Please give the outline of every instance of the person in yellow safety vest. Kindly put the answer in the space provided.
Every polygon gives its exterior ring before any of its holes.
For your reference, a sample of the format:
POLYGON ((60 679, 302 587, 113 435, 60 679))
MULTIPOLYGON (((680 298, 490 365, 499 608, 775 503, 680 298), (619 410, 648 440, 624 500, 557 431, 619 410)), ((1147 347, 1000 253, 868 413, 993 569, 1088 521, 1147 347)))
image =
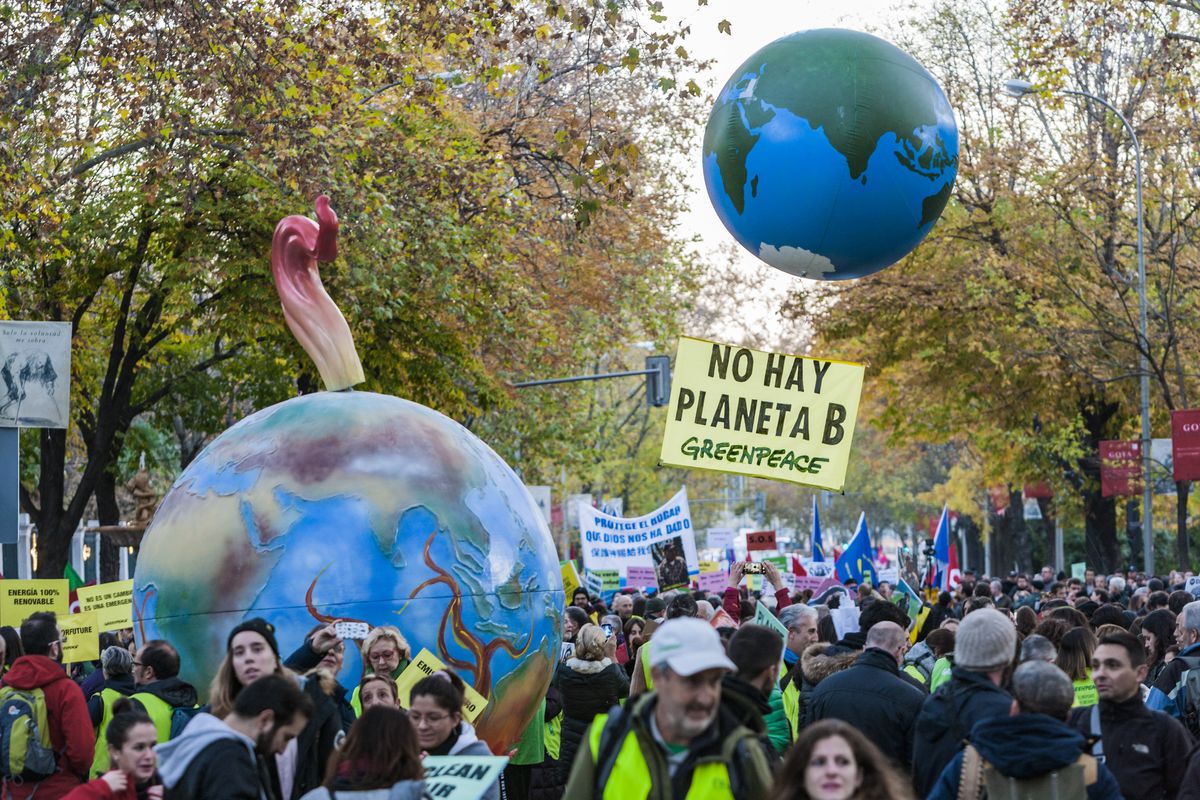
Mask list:
POLYGON ((180 659, 178 651, 166 640, 151 640, 144 643, 133 659, 133 677, 138 689, 130 698, 140 703, 155 724, 160 744, 170 739, 172 718, 176 708, 193 709, 197 707, 197 694, 194 687, 178 678, 180 659))
POLYGON ((780 681, 779 688, 782 694, 784 712, 790 727, 793 741, 798 735, 803 718, 802 711, 802 686, 803 682, 799 664, 804 650, 818 641, 817 627, 819 619, 818 610, 801 603, 788 606, 779 613, 779 621, 789 630, 783 656, 787 671, 780 681))
MULTIPOLYGON (((367 671, 379 674, 390 674, 393 680, 397 680, 408 666, 412 658, 411 647, 399 629, 390 625, 375 626, 363 641, 361 647, 362 658, 364 665, 364 675, 367 671)), ((362 711, 359 688, 355 687, 350 702, 356 716, 361 716, 362 711)))
POLYGON ((95 754, 89 778, 109 771, 110 759, 107 746, 106 731, 114 715, 113 705, 118 699, 132 695, 137 689, 132 673, 133 667, 133 657, 125 647, 111 646, 102 651, 100 660, 105 680, 101 691, 94 694, 88 699, 89 716, 96 733, 96 743, 95 754))
POLYGON ((702 620, 685 617, 668 621, 656 631, 648 657, 656 689, 626 708, 617 707, 595 718, 574 761, 563 798, 567 800, 764 800, 770 793, 772 779, 765 742, 721 708, 722 678, 736 668, 726 655, 717 632, 702 620))

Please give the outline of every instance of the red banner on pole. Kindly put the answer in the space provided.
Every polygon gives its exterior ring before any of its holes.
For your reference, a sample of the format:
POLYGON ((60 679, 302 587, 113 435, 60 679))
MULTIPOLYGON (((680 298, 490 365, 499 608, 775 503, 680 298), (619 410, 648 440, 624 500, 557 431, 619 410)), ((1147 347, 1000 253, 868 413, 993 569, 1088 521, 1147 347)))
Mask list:
POLYGON ((1025 484, 1023 494, 1026 499, 1052 499, 1054 495, 1052 487, 1047 482, 1038 482, 1036 483, 1029 483, 1025 484))
POLYGON ((1102 496, 1139 496, 1142 492, 1142 464, 1141 443, 1136 440, 1111 440, 1099 442, 1101 466, 1101 480, 1102 496))
POLYGON ((764 531, 750 532, 746 534, 747 551, 777 550, 776 531, 772 530, 770 531, 764 531))
POLYGON ((1172 448, 1173 476, 1175 481, 1187 481, 1200 479, 1200 409, 1172 410, 1172 448))

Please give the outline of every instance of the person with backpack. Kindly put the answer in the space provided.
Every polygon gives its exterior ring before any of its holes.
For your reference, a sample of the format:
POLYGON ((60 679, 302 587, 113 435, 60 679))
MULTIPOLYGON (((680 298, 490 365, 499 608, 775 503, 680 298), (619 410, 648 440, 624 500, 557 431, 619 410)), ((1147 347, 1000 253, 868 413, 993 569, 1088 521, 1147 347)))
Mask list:
POLYGON ((205 713, 198 714, 180 736, 158 747, 161 779, 165 787, 164 800, 279 800, 272 780, 259 760, 273 761, 305 727, 313 712, 312 702, 290 675, 266 674, 245 686, 235 697, 224 719, 205 713))
POLYGON ((944 769, 928 800, 979 800, 986 797, 1034 797, 1055 800, 1120 800, 1122 795, 1116 779, 1103 763, 1085 753, 1086 743, 1084 736, 1066 725, 1075 694, 1072 682, 1061 669, 1045 661, 1031 661, 1020 665, 1014 673, 1012 683, 1013 700, 1009 716, 990 718, 979 722, 970 732, 970 743, 944 769))
POLYGON ((3 797, 7 800, 28 800, 36 795, 37 800, 58 800, 87 780, 93 760, 95 737, 86 701, 80 688, 69 677, 62 667, 62 639, 55 615, 50 612, 39 612, 30 616, 19 628, 25 654, 15 661, 0 686, 0 768, 3 773, 3 797), (28 730, 28 735, 14 737, 13 732, 28 730), (14 746, 23 739, 25 743, 23 751, 14 746))
POLYGON ((566 800, 621 800, 631 797, 660 800, 684 796, 709 800, 764 800, 769 795, 772 779, 766 747, 759 737, 721 706, 723 676, 737 668, 724 652, 719 635, 708 623, 684 616, 667 622, 657 630, 648 656, 655 688, 624 708, 618 706, 595 718, 576 755, 564 796, 566 800))
POLYGON ((979 721, 1009 715, 1012 697, 1003 689, 1007 672, 1016 654, 1016 630, 1012 622, 1002 613, 993 609, 984 608, 973 611, 959 625, 955 641, 955 661, 950 680, 925 700, 916 720, 913 731, 913 776, 918 795, 924 797, 932 790, 944 768, 962 748, 964 739, 979 721))
POLYGON ((1099 698, 1098 705, 1076 709, 1070 720, 1071 726, 1094 742, 1091 754, 1103 760, 1116 778, 1125 797, 1140 800, 1175 800, 1181 788, 1192 745, 1191 737, 1179 722, 1162 712, 1148 709, 1142 699, 1141 684, 1147 670, 1145 649, 1135 637, 1127 633, 1115 633, 1101 638, 1093 656, 1093 678, 1099 698))
POLYGON ((1179 654, 1164 667, 1146 698, 1146 706, 1152 710, 1164 712, 1181 721, 1193 737, 1200 738, 1200 599, 1189 603, 1182 608, 1177 616, 1175 634, 1176 644, 1180 649, 1179 654))
MULTIPOLYGON (((162 800, 164 790, 157 773, 157 760, 154 748, 157 742, 157 732, 152 720, 128 698, 122 697, 113 702, 113 715, 103 731, 105 742, 102 775, 72 790, 63 800, 162 800)), ((110 647, 121 651, 131 658, 127 649, 110 647)))
POLYGON ((133 657, 126 648, 118 646, 109 646, 101 652, 101 667, 105 679, 100 690, 88 698, 88 709, 96 734, 95 754, 90 774, 94 777, 108 771, 110 761, 105 732, 115 714, 114 708, 117 701, 134 693, 136 688, 131 672, 133 668, 133 657))
POLYGON ((158 732, 158 742, 162 743, 179 735, 190 719, 199 712, 197 693, 194 687, 178 678, 181 663, 178 651, 168 641, 157 639, 145 642, 133 659, 133 678, 138 690, 130 696, 142 706, 153 721, 158 732))

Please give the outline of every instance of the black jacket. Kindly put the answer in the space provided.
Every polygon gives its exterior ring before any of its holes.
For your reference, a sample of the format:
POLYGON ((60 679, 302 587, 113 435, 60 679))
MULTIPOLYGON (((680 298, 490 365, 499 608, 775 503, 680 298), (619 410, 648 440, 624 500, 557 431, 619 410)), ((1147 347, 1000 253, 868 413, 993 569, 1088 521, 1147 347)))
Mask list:
POLYGON ((913 782, 919 797, 927 797, 934 787, 943 769, 963 747, 969 733, 981 720, 1009 715, 1012 699, 1010 695, 991 681, 987 675, 974 672, 955 666, 952 670, 952 679, 926 698, 917 717, 913 733, 913 782))
POLYGON ((851 667, 828 677, 817 686, 811 698, 813 720, 832 718, 843 720, 863 733, 899 766, 904 767, 911 763, 914 724, 925 698, 924 694, 901 678, 895 658, 882 650, 871 648, 862 653, 851 667))
MULTIPOLYGON (((284 662, 284 666, 299 674, 304 674, 317 667, 324 656, 316 652, 310 647, 311 637, 308 637, 284 662)), ((330 695, 338 710, 343 731, 348 733, 356 718, 355 710, 348 699, 348 690, 338 682, 335 675, 330 695)))
POLYGON ((172 677, 153 682, 136 688, 135 693, 147 693, 159 698, 173 708, 192 708, 196 706, 198 698, 195 688, 177 677, 172 677))
POLYGON ((124 675, 105 680, 100 690, 88 698, 87 702, 89 714, 92 721, 93 727, 98 727, 103 719, 104 705, 101 693, 104 689, 112 689, 119 692, 124 696, 128 696, 136 692, 137 688, 132 675, 124 675))
MULTIPOLYGON (((1103 700, 1099 702, 1100 729, 1106 765, 1115 776, 1125 797, 1140 800, 1174 800, 1184 784, 1184 778, 1193 744, 1191 737, 1181 723, 1162 712, 1152 711, 1146 707, 1139 693, 1121 704, 1103 700)), ((1091 737, 1091 707, 1074 709, 1069 724, 1087 737, 1091 737)))
POLYGON ((260 764, 250 757, 244 745, 234 740, 224 740, 211 745, 195 758, 180 782, 164 791, 164 800, 260 800, 264 787, 260 764))
POLYGON ((598 662, 572 658, 558 667, 555 684, 561 694, 563 714, 561 733, 560 765, 562 765, 564 782, 573 762, 582 737, 586 734, 594 717, 607 712, 622 699, 628 696, 629 682, 623 669, 607 658, 598 662))

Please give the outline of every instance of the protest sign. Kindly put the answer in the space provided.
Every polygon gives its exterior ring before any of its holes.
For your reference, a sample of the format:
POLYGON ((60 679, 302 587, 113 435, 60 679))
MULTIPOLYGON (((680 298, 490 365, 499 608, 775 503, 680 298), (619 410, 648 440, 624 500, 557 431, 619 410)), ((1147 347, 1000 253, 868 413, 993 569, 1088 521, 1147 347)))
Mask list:
POLYGON ((86 611, 58 618, 64 664, 98 660, 100 655, 99 650, 99 632, 96 611, 86 611))
POLYGON ((576 589, 580 588, 582 585, 578 572, 573 561, 565 561, 561 563, 561 571, 565 597, 568 605, 572 602, 572 597, 576 589))
POLYGON ((1200 596, 1200 576, 1193 576, 1186 579, 1184 590, 1194 596, 1200 596))
POLYGON ((709 528, 707 534, 707 548, 723 550, 733 545, 732 544, 735 536, 735 531, 731 529, 717 528, 709 528))
POLYGON ((880 569, 876 571, 880 582, 887 582, 890 586, 895 587, 899 580, 899 567, 891 567, 893 568, 880 569))
POLYGON ((66 617, 69 612, 69 594, 68 581, 64 579, 38 579, 26 580, 6 579, 0 582, 0 624, 18 627, 33 613, 46 611, 55 613, 58 617, 66 617))
POLYGON ((808 575, 810 576, 794 576, 794 588, 800 591, 807 590, 811 590, 815 593, 823 588, 827 588, 826 584, 830 579, 821 577, 808 575))
POLYGON ((509 760, 507 756, 425 756, 422 761, 426 796, 440 800, 478 800, 499 778, 509 760))
MULTIPOLYGON (((779 633, 783 641, 784 647, 786 653, 787 645, 788 633, 787 629, 771 611, 763 603, 757 603, 753 624, 763 625, 779 633)), ((779 674, 781 676, 785 674, 785 664, 782 651, 781 651, 779 674)))
POLYGON ((735 628, 739 628, 739 623, 722 608, 718 608, 710 621, 710 625, 714 628, 728 627, 735 628))
POLYGON ((686 490, 684 486, 664 505, 647 515, 631 518, 613 516, 588 506, 579 506, 579 522, 584 565, 589 570, 607 569, 625 570, 628 580, 628 568, 635 566, 653 567, 657 572, 656 584, 662 589, 688 584, 690 575, 698 574, 699 567, 686 490))
POLYGON ((717 562, 709 561, 699 561, 699 572, 701 573, 716 572, 720 570, 719 564, 717 562))
POLYGON ((746 535, 746 545, 748 551, 772 551, 777 549, 776 536, 776 531, 764 531, 748 532, 746 535))
POLYGON ((586 575, 586 583, 589 591, 604 598, 608 602, 620 587, 620 578, 619 571, 611 569, 607 570, 587 570, 586 575))
POLYGON ((687 468, 700 468, 792 482, 841 491, 845 479, 865 369, 862 365, 751 350, 681 336, 676 357, 672 393, 660 459, 665 464, 687 468))
POLYGON ((728 576, 723 572, 702 572, 697 577, 697 581, 698 589, 705 592, 722 593, 728 585, 728 576))
POLYGON ((803 563, 806 571, 810 576, 819 577, 833 577, 835 574, 835 562, 816 562, 808 561, 803 563))
POLYGON ((77 595, 82 612, 97 611, 97 622, 100 631, 113 631, 132 627, 132 606, 133 580, 100 584, 95 586, 82 586, 77 589, 77 595))
POLYGON ((632 566, 628 568, 626 580, 627 585, 640 588, 647 587, 657 587, 657 581, 656 575, 654 567, 632 566))
POLYGON ((1071 578, 1083 580, 1086 575, 1086 562, 1076 562, 1071 564, 1071 578))
POLYGON ((833 619, 836 632, 839 640, 844 638, 846 634, 859 631, 859 609, 847 603, 835 609, 830 609, 830 615, 833 619))
POLYGON ((761 559, 761 562, 769 562, 775 565, 782 575, 788 574, 788 558, 785 556, 769 556, 761 559))
MULTIPOLYGON (((396 680, 399 701, 402 708, 408 709, 411 689, 421 680, 440 670, 447 669, 446 665, 442 662, 427 649, 422 649, 396 680)), ((486 707, 488 700, 468 683, 466 687, 463 714, 467 721, 473 723, 486 707)))

